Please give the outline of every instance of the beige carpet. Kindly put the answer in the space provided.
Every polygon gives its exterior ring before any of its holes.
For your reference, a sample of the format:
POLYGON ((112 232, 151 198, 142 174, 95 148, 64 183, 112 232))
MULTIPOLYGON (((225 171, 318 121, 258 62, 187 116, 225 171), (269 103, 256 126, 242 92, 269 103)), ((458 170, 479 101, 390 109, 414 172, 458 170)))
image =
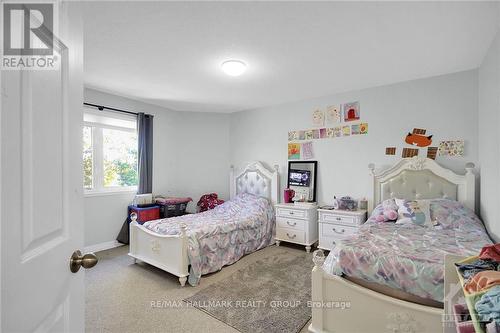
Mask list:
MULTIPOLYGON (((249 266, 259 260, 281 254, 283 250, 289 252, 291 256, 302 256, 305 251, 302 247, 295 247, 291 245, 277 247, 273 246, 256 252, 245 257, 233 265, 225 267, 219 272, 203 276, 200 283, 197 287, 181 287, 176 277, 154 267, 143 263, 133 264, 133 259, 127 256, 128 247, 124 246, 110 250, 97 253, 100 260, 99 264, 90 270, 86 271, 86 332, 227 332, 238 333, 238 331, 213 317, 191 306, 187 306, 182 300, 190 297, 207 287, 227 278, 236 272, 249 266)), ((307 332, 308 323, 300 332, 307 332)), ((312 254, 308 255, 312 261, 312 254)))

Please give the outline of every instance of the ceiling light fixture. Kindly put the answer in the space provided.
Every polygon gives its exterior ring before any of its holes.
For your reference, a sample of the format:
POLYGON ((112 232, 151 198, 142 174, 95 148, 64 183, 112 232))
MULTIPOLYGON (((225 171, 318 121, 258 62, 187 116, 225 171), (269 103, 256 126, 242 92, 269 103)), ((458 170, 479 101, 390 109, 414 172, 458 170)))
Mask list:
POLYGON ((225 72, 224 73, 230 76, 239 76, 243 74, 246 70, 247 66, 246 63, 240 60, 230 59, 232 60, 228 60, 224 61, 221 65, 221 69, 225 72))

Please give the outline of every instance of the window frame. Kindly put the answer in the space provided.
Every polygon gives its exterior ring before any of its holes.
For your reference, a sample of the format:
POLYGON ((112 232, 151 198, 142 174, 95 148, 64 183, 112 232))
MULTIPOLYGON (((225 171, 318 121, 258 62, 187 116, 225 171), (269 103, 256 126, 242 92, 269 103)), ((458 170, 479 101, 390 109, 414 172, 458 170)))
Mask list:
MULTIPOLYGON (((138 185, 128 186, 104 186, 104 156, 103 133, 103 129, 109 129, 127 132, 137 133, 137 124, 135 128, 130 128, 105 124, 94 122, 83 121, 83 127, 91 127, 92 155, 92 189, 88 189, 84 187, 84 196, 89 197, 94 196, 111 195, 116 194, 137 192, 138 188, 138 185)), ((85 108, 84 113, 95 113, 95 111, 88 108, 85 108)), ((133 117, 126 116, 128 117, 115 117, 119 119, 132 119, 137 120, 133 117)))

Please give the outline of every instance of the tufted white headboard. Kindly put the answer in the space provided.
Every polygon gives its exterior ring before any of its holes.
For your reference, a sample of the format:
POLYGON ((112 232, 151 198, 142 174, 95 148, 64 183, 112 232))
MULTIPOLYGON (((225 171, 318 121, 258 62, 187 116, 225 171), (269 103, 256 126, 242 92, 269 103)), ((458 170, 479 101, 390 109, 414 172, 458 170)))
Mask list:
POLYGON ((390 198, 413 199, 427 199, 446 198, 456 200, 475 211, 475 176, 473 173, 474 163, 467 163, 465 175, 460 175, 437 164, 433 159, 415 157, 403 159, 393 166, 381 172, 376 173, 374 164, 370 164, 369 167, 373 176, 373 191, 374 195, 371 209, 382 201, 390 198))
POLYGON ((279 184, 278 165, 274 165, 274 170, 270 170, 267 168, 260 162, 251 162, 239 171, 235 171, 233 166, 231 167, 230 178, 230 199, 241 193, 248 193, 267 198, 274 204, 278 203, 279 193, 279 184))

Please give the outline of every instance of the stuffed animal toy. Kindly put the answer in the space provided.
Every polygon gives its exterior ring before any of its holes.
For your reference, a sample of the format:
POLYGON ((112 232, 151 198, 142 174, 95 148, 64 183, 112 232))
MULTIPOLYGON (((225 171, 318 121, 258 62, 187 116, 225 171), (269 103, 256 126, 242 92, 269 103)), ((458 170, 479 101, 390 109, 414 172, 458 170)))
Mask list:
POLYGON ((376 215, 376 221, 379 222, 396 221, 398 217, 398 207, 395 202, 394 199, 388 199, 382 202, 382 207, 383 209, 377 217, 376 215))

